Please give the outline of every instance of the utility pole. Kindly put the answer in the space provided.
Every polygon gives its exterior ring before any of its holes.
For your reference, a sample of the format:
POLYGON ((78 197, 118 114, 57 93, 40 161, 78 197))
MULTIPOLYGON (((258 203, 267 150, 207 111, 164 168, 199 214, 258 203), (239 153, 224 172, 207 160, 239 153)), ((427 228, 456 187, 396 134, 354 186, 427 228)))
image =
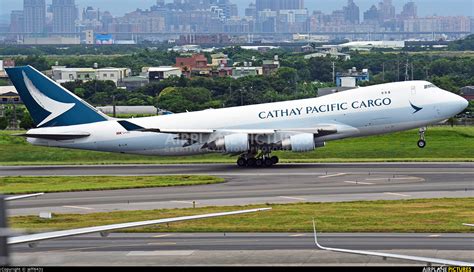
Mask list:
POLYGON ((332 73, 333 83, 336 83, 335 68, 335 63, 333 60, 332 65, 332 73))
POLYGON ((13 129, 15 129, 15 131, 18 127, 18 122, 17 118, 16 105, 14 101, 12 101, 13 111, 13 129))
POLYGON ((241 105, 242 107, 244 102, 243 101, 243 94, 242 90, 243 92, 242 88, 240 91, 241 97, 241 105))
POLYGON ((116 118, 116 106, 115 95, 112 95, 113 102, 112 100, 113 106, 113 117, 116 118))
POLYGON ((397 81, 400 81, 400 62, 397 58, 397 81))
POLYGON ((412 61, 411 66, 411 80, 415 80, 414 77, 414 66, 412 61))
POLYGON ((409 68, 409 64, 408 59, 407 59, 405 67, 405 81, 409 81, 410 77, 409 79, 409 74, 408 70, 409 68))
POLYGON ((385 62, 383 62, 382 67, 382 71, 383 69, 382 74, 382 81, 385 82, 385 62))

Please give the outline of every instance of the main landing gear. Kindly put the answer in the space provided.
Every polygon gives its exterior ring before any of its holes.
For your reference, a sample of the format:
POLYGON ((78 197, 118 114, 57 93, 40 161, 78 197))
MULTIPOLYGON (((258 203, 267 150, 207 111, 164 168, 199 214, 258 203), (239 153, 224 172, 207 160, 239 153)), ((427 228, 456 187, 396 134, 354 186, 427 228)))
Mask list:
POLYGON ((237 161, 237 165, 240 167, 271 167, 279 163, 279 158, 276 156, 271 156, 271 153, 267 151, 262 151, 262 153, 258 155, 256 153, 252 154, 251 153, 247 154, 241 155, 237 161))
POLYGON ((425 148, 426 146, 425 135, 426 129, 427 131, 426 127, 422 127, 424 128, 420 128, 419 131, 420 139, 417 144, 419 148, 425 148))
POLYGON ((276 164, 279 163, 279 159, 276 155, 271 157, 254 158, 250 158, 240 157, 237 161, 237 165, 240 167, 271 167, 276 164))

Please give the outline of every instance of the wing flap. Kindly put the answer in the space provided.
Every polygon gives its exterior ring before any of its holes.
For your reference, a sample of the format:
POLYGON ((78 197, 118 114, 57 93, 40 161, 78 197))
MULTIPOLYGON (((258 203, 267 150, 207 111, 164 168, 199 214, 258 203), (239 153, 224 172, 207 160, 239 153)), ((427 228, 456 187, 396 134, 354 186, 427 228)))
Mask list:
POLYGON ((259 209, 243 210, 228 212, 216 213, 192 216, 186 216, 173 218, 153 220, 137 222, 124 223, 93 227, 59 231, 26 235, 8 238, 8 244, 10 245, 26 243, 33 243, 45 240, 60 238, 79 235, 101 232, 107 232, 122 229, 146 226, 160 224, 184 221, 208 218, 243 214, 271 210, 271 208, 261 208, 259 209))

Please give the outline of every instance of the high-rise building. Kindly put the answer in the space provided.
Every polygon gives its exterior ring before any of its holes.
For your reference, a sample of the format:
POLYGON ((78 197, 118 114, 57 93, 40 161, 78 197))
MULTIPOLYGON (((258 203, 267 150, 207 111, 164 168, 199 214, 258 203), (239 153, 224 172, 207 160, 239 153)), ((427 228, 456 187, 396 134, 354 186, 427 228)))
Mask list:
POLYGON ((267 9, 270 10, 274 11, 285 10, 299 10, 304 9, 304 0, 256 0, 256 4, 257 12, 262 11, 267 9))
POLYGON ((390 20, 395 19, 396 15, 395 11, 395 7, 392 3, 392 0, 383 0, 383 2, 380 2, 379 5, 379 18, 382 22, 390 20))
POLYGON ((75 33, 75 21, 77 18, 77 9, 75 4, 75 0, 52 0, 51 10, 53 15, 53 19, 52 32, 55 33, 75 33))
POLYGON ((404 20, 408 19, 412 19, 417 18, 417 7, 415 3, 415 2, 412 1, 405 4, 402 11, 400 15, 400 19, 404 20))
POLYGON ((29 33, 44 33, 45 29, 46 13, 46 7, 45 0, 24 0, 24 7, 23 11, 24 19, 24 32, 29 33))
POLYGON ((370 9, 365 12, 364 13, 364 22, 369 23, 375 23, 379 21, 379 12, 376 6, 374 5, 372 5, 370 9))
POLYGON ((348 0, 348 2, 347 6, 343 8, 344 13, 345 21, 354 24, 359 24, 360 20, 360 11, 359 7, 355 4, 353 0, 348 0))
POLYGON ((19 33, 24 32, 24 12, 21 10, 14 10, 11 12, 10 21, 10 29, 9 29, 11 33, 19 33))
POLYGON ((229 1, 231 0, 219 0, 217 4, 217 6, 221 9, 222 9, 224 17, 227 19, 230 19, 231 17, 238 16, 238 8, 236 4, 233 4, 229 1))
POLYGON ((248 17, 256 18, 257 16, 257 12, 256 5, 254 3, 250 3, 249 5, 250 6, 245 9, 245 16, 248 17))

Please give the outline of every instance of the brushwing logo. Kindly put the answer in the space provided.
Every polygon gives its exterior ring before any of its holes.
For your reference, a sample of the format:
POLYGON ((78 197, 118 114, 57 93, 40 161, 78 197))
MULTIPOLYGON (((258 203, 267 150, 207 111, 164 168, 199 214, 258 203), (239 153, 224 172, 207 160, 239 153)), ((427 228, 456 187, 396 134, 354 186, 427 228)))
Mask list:
POLYGON ((37 104, 45 110, 51 113, 43 121, 38 124, 38 128, 39 127, 52 120, 66 112, 75 106, 75 103, 64 103, 56 101, 48 97, 38 90, 36 87, 28 77, 24 71, 22 71, 25 85, 33 99, 35 100, 37 104))
POLYGON ((415 111, 412 113, 414 114, 422 110, 423 108, 422 107, 418 107, 414 105, 410 102, 410 104, 415 111))

